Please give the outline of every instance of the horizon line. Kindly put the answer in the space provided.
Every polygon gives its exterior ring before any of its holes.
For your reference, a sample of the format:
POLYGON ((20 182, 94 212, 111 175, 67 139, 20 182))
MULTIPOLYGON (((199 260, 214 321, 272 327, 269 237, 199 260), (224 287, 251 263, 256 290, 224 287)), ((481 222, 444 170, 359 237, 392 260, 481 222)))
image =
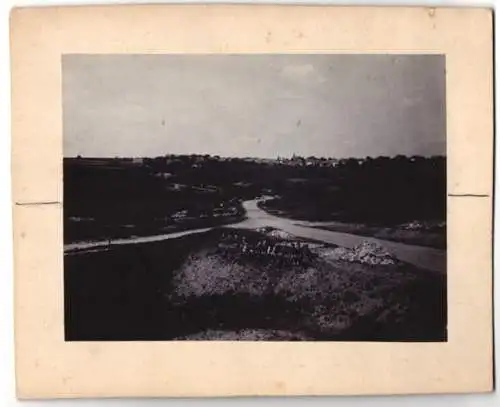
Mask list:
POLYGON ((339 157, 327 156, 305 155, 296 154, 288 155, 277 155, 273 157, 251 156, 226 156, 217 154, 185 153, 180 154, 176 153, 169 153, 171 154, 166 154, 154 156, 150 156, 114 155, 103 156, 91 155, 79 155, 63 156, 63 158, 86 159, 130 159, 139 158, 146 159, 144 158, 152 159, 172 156, 185 157, 194 156, 203 157, 205 156, 212 157, 236 159, 253 159, 276 160, 280 158, 283 159, 301 158, 334 159, 338 160, 347 159, 364 159, 371 158, 373 159, 385 157, 389 158, 404 157, 421 157, 425 158, 440 157, 446 157, 446 154, 426 154, 428 155, 414 154, 411 155, 407 154, 383 155, 371 156, 359 156, 339 157))

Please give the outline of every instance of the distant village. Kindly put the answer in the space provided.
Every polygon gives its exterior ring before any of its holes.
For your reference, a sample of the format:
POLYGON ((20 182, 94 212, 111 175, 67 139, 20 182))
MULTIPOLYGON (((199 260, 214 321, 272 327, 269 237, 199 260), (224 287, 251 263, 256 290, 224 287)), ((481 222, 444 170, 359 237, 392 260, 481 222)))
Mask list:
POLYGON ((320 167, 335 167, 339 164, 339 160, 335 158, 327 158, 323 157, 319 158, 313 156, 305 157, 294 154, 290 157, 265 158, 251 157, 240 158, 230 157, 223 157, 216 155, 199 155, 195 154, 189 155, 178 155, 172 154, 154 158, 142 157, 126 157, 104 158, 84 157, 78 156, 74 158, 84 165, 99 166, 112 166, 113 164, 122 165, 140 165, 147 164, 152 161, 157 162, 161 160, 163 164, 182 163, 189 162, 195 168, 207 161, 214 162, 214 161, 225 162, 229 161, 238 162, 249 162, 272 165, 278 165, 298 167, 307 167, 311 166, 320 167))
POLYGON ((317 158, 313 156, 307 157, 303 157, 293 154, 291 158, 278 157, 276 161, 278 164, 294 166, 313 166, 330 167, 334 167, 338 165, 339 160, 334 158, 328 158, 320 157, 322 158, 317 158))

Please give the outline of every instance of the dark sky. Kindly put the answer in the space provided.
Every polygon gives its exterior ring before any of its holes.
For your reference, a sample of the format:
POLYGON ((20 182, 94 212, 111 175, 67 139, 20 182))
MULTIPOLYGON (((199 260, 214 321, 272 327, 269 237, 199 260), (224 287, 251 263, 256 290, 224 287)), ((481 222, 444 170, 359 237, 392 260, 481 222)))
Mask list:
POLYGON ((432 155, 445 153, 445 61, 443 56, 349 55, 300 55, 68 55, 63 57, 64 156, 148 156, 190 153, 264 157, 289 156, 293 154, 333 157, 357 157, 404 154, 432 155))

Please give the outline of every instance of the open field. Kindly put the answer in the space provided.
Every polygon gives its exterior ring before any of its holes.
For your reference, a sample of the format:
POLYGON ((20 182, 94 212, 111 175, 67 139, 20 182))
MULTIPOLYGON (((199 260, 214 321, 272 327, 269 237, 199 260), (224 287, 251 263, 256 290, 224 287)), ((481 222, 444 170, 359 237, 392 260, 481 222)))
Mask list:
MULTIPOLYGON (((387 225, 331 221, 309 222, 308 220, 307 224, 311 227, 331 231, 352 234, 414 245, 446 250, 447 243, 446 234, 446 226, 445 222, 439 221, 430 222, 414 221, 401 224, 391 224, 387 225)), ((274 216, 299 220, 300 216, 297 217, 295 213, 291 213, 285 210, 274 209, 275 204, 271 201, 259 204, 259 207, 274 216)))
POLYGON ((165 340, 172 339, 337 340, 446 341, 446 277, 399 262, 378 265, 343 260, 333 255, 336 247, 265 230, 258 231, 220 228, 211 231, 167 241, 122 247, 114 246, 106 250, 69 255, 65 256, 66 340, 165 340))
POLYGON ((64 159, 64 196, 65 244, 77 241, 152 235, 231 223, 243 219, 242 200, 253 199, 261 194, 272 195, 276 197, 262 205, 266 211, 293 219, 317 222, 336 222, 335 228, 365 235, 441 248, 445 247, 445 228, 430 230, 421 229, 416 233, 396 232, 399 226, 413 222, 443 224, 446 216, 445 158, 399 157, 390 159, 386 157, 342 160, 330 165, 328 161, 311 161, 297 159, 285 164, 275 160, 224 159, 219 157, 193 155, 189 156, 172 156, 134 160, 130 159, 64 159))

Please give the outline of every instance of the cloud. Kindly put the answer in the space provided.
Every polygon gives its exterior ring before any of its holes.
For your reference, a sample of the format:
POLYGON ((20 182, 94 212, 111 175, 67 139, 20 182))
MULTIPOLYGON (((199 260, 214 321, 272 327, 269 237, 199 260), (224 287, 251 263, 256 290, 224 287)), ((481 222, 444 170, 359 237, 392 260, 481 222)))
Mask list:
POLYGON ((292 77, 303 77, 308 76, 314 73, 315 71, 314 67, 312 65, 308 64, 303 64, 305 65, 288 65, 283 68, 283 73, 285 76, 292 77))
POLYGON ((416 96, 408 97, 403 97, 402 101, 402 105, 405 107, 413 107, 422 103, 423 101, 423 97, 420 95, 416 96))
POLYGON ((287 65, 281 69, 281 75, 289 80, 298 81, 304 81, 323 82, 325 79, 319 75, 313 65, 309 64, 302 64, 300 65, 287 65))

